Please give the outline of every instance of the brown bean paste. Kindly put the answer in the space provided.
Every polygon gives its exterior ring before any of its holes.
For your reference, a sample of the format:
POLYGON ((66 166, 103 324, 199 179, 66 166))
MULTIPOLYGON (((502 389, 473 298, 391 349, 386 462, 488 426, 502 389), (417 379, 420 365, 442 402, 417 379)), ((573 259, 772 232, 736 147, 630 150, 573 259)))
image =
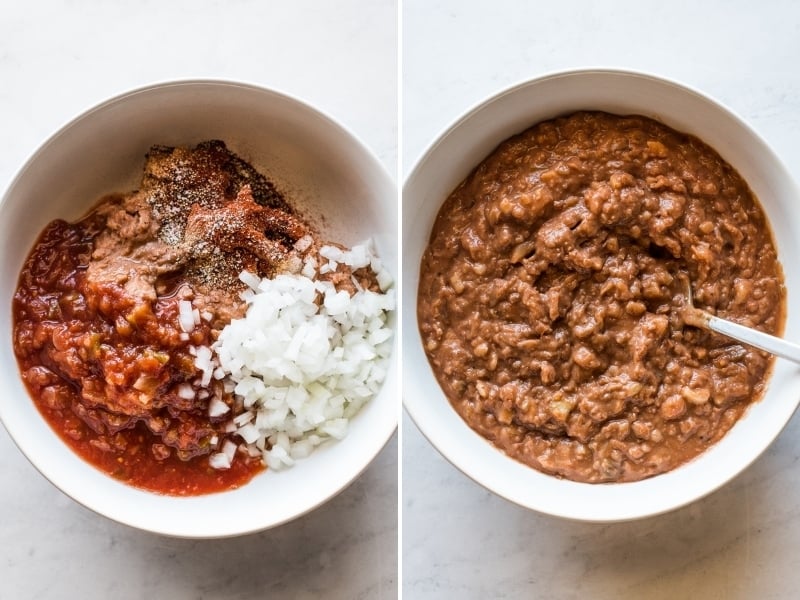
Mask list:
POLYGON ((705 143, 644 117, 582 112, 542 123, 504 142, 461 183, 442 206, 422 261, 417 311, 423 344, 438 381, 457 412, 474 429, 512 457, 541 471, 581 482, 634 481, 668 471, 695 457, 720 439, 763 392, 772 362, 770 355, 684 323, 685 277, 691 280, 695 305, 719 316, 775 334, 782 330, 785 302, 782 271, 764 213, 742 177, 705 143))

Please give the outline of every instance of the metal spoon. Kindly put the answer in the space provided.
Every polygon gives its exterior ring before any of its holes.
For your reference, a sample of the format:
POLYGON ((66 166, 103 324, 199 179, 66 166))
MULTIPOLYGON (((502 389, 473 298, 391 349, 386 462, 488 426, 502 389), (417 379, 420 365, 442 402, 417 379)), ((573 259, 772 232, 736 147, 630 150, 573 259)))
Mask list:
POLYGON ((688 276, 685 281, 687 303, 683 314, 685 323, 697 327, 716 332, 794 362, 800 364, 800 345, 790 342, 778 337, 736 323, 713 315, 701 309, 694 307, 693 303, 691 286, 688 276))

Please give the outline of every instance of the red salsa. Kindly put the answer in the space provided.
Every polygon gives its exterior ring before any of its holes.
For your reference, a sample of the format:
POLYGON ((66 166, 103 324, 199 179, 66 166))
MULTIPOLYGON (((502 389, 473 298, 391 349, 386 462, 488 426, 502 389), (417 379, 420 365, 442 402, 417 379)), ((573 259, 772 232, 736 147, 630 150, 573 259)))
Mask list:
POLYGON ((233 408, 234 400, 220 381, 198 386, 200 373, 191 349, 212 344, 210 324, 202 320, 189 334, 180 328, 178 293, 160 296, 151 301, 134 300, 121 286, 89 280, 86 271, 102 221, 91 215, 77 224, 55 221, 46 228, 21 271, 13 307, 15 349, 23 380, 39 410, 65 443, 88 462, 113 477, 140 488, 171 495, 194 495, 231 489, 243 485, 264 468, 260 459, 239 452, 228 470, 211 468, 208 455, 217 451, 232 413, 217 417, 209 417, 209 398, 217 396, 233 408))

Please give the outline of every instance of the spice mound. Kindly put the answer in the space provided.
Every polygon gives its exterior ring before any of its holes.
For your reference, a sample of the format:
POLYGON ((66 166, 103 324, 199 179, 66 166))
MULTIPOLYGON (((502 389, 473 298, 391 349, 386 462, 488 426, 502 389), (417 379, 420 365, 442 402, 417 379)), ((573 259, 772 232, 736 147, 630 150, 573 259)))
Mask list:
POLYGON ((441 207, 422 261, 417 310, 424 347, 437 378, 452 405, 471 427, 516 459, 546 473, 583 482, 635 481, 674 469, 718 441, 764 391, 772 361, 767 354, 683 322, 686 278, 693 283, 695 304, 719 316, 775 334, 781 331, 785 307, 783 276, 767 220, 756 198, 738 173, 704 142, 644 117, 582 112, 542 123, 502 143, 457 188, 441 207))
MULTIPOLYGON (((218 141, 208 141, 191 148, 152 147, 147 155, 140 187, 135 192, 109 195, 79 222, 52 221, 42 233, 23 267, 14 299, 14 344, 23 379, 37 407, 70 447, 90 463, 130 485, 172 495, 192 495, 229 489, 245 484, 268 464, 273 468, 288 466, 328 439, 345 437, 348 419, 380 389, 391 338, 386 315, 394 308, 390 277, 368 243, 349 249, 324 242, 268 179, 218 141), (293 345, 296 360, 303 359, 309 320, 333 303, 335 324, 317 332, 316 343, 327 350, 322 357, 338 375, 334 389, 311 396, 286 398, 295 363, 287 361, 275 372, 262 360, 293 345), (264 313, 264 305, 277 295, 293 318, 289 323, 276 313, 264 313), (243 328, 260 338, 246 341, 230 332, 243 328), (290 290, 269 287, 273 280, 294 282, 290 290), (282 337, 269 336, 269 329, 281 326, 282 337), (305 287, 298 298, 292 292, 300 283, 305 287)), ((304 369, 300 384, 329 390, 317 371, 304 369)))

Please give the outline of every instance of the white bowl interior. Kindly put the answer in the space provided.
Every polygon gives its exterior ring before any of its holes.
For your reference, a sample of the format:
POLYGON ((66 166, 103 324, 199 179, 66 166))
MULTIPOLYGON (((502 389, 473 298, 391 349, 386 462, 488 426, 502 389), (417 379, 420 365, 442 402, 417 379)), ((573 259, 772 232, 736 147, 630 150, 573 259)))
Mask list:
MULTIPOLYGON (((800 212, 798 188, 783 165, 763 140, 738 117, 708 97, 677 84, 644 74, 604 70, 584 70, 551 75, 518 85, 482 103, 452 125, 432 145, 408 177, 403 192, 403 382, 404 405, 426 438, 452 463, 477 482, 515 503, 552 515, 588 521, 614 521, 638 518, 671 510, 704 496, 734 477, 760 455, 788 422, 800 398, 800 371, 791 363, 778 359, 766 393, 718 444, 696 459, 668 473, 636 483, 593 485, 561 480, 536 471, 509 458, 471 430, 452 409, 437 384, 421 345, 416 314, 416 299, 421 258, 441 203, 467 174, 502 141, 540 121, 585 108, 621 114, 640 114, 654 118, 676 129, 697 136, 717 150, 749 183, 769 217, 785 274, 788 307, 800 293, 800 266, 795 259, 799 252, 800 212)), ((800 315, 790 310, 784 334, 787 339, 800 340, 800 315)))
POLYGON ((369 463, 386 443, 396 427, 397 383, 395 351, 383 390, 351 421, 349 434, 342 442, 326 445, 288 471, 263 473, 238 490, 192 498, 174 498, 136 490, 109 478, 74 455, 41 418, 21 382, 12 348, 11 301, 23 261, 45 224, 56 218, 72 220, 81 216, 105 193, 135 189, 139 182, 145 153, 152 144, 185 145, 218 138, 272 179, 291 201, 320 227, 325 238, 351 245, 372 236, 382 260, 397 279, 397 223, 396 188, 383 167, 354 136, 324 114, 283 94, 248 85, 213 81, 185 81, 155 86, 128 93, 92 109, 59 131, 30 159, 9 188, 0 207, 0 363, 0 418, 21 450, 40 471, 60 489, 89 508, 118 521, 149 531, 184 537, 221 537, 255 531, 283 523, 316 507, 346 487, 369 463))

